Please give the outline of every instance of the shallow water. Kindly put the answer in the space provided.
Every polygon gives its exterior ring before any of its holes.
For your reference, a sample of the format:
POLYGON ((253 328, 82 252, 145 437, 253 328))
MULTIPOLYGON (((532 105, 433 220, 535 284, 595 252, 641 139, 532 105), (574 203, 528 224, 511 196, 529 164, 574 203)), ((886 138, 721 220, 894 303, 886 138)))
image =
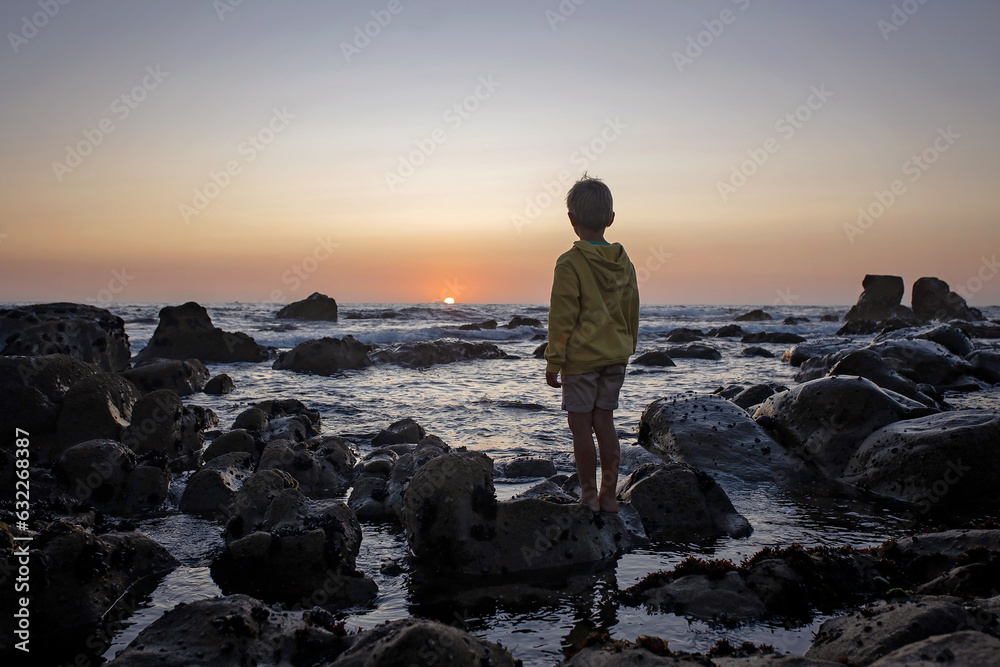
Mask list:
MULTIPOLYGON (((216 325, 228 331, 248 332, 261 344, 285 350, 309 338, 350 335, 378 345, 446 337, 491 341, 519 359, 469 361, 416 370, 386 365, 324 377, 271 370, 271 363, 209 364, 211 374, 228 373, 237 389, 227 396, 194 395, 184 401, 214 409, 224 430, 247 407, 267 398, 296 398, 321 412, 324 433, 346 435, 356 442, 361 455, 371 450, 370 437, 394 421, 409 416, 453 446, 466 446, 496 457, 528 453, 552 458, 560 472, 572 473, 571 442, 557 392, 544 383, 544 362, 531 356, 546 331, 543 327, 458 332, 458 324, 495 319, 503 326, 515 313, 545 320, 546 307, 526 305, 439 305, 343 304, 337 324, 275 321, 277 306, 264 304, 222 304, 207 307, 216 325), (398 314, 392 319, 346 319, 349 314, 373 316, 386 311, 398 314)), ((823 617, 796 629, 765 623, 729 628, 667 614, 617 606, 614 595, 649 573, 672 566, 691 555, 739 561, 766 546, 805 544, 874 546, 906 529, 898 513, 889 508, 825 499, 718 478, 737 510, 748 518, 755 532, 747 539, 722 539, 702 544, 661 544, 625 555, 595 571, 521 581, 498 601, 491 581, 449 592, 426 580, 410 561, 401 529, 387 524, 366 524, 357 566, 377 581, 380 593, 373 606, 340 612, 349 629, 366 629, 384 621, 415 615, 436 618, 506 646, 527 665, 554 665, 565 647, 584 639, 591 630, 606 629, 616 638, 633 640, 641 634, 662 636, 674 650, 706 651, 720 638, 771 644, 779 651, 802 653, 823 617), (380 565, 390 559, 402 562, 403 574, 383 574, 380 565)), ((673 368, 630 368, 615 419, 623 447, 634 442, 642 409, 657 398, 686 391, 707 392, 728 384, 793 383, 794 369, 779 360, 788 344, 762 344, 775 358, 744 357, 739 339, 706 339, 724 355, 721 361, 677 359, 673 368)), ((221 525, 168 510, 167 515, 140 521, 140 529, 167 547, 183 564, 147 595, 104 655, 110 659, 150 623, 176 604, 220 594, 208 571, 212 550, 221 546, 221 525)), ((676 326, 706 330, 724 325, 753 307, 653 307, 642 308, 639 352, 672 346, 662 338, 676 326)), ((741 325, 745 331, 788 331, 813 339, 833 335, 841 323, 817 321, 822 313, 845 313, 846 307, 764 308, 778 319, 741 325), (790 315, 810 317, 810 323, 783 326, 781 319, 790 315)), ((158 305, 126 305, 110 308, 125 319, 134 354, 143 348, 155 328, 158 305)), ((996 410, 1000 403, 1000 391, 955 396, 956 406, 996 410)), ((530 485, 497 482, 498 498, 508 498, 530 485)), ((172 493, 178 497, 186 476, 178 475, 172 493)), ((1000 308, 990 308, 986 316, 997 319, 1000 308)))

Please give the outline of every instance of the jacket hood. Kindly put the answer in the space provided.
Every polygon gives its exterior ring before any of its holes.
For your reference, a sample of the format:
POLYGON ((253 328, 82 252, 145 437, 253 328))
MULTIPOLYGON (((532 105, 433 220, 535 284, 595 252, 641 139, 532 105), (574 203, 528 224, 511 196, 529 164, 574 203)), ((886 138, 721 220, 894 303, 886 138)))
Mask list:
POLYGON ((594 245, 588 241, 575 241, 573 247, 583 254, 592 270, 598 285, 606 292, 621 290, 629 281, 631 263, 621 243, 614 243, 607 246, 594 245))

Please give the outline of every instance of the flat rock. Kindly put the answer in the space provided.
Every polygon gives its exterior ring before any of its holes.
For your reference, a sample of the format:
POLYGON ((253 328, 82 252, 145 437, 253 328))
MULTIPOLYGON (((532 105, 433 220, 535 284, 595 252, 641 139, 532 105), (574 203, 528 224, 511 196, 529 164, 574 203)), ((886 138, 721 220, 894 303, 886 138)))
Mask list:
POLYGON ((983 632, 965 630, 932 637, 907 645, 872 663, 872 667, 935 667, 945 664, 986 666, 1000 662, 1000 640, 983 632))

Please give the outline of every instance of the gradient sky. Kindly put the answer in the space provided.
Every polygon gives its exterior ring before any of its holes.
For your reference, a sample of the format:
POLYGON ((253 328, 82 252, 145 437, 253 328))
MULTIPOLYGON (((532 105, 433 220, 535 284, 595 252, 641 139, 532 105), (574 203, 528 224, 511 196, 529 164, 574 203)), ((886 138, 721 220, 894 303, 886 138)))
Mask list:
POLYGON ((547 302, 555 258, 575 240, 561 199, 584 168, 609 183, 618 217, 606 238, 623 243, 639 270, 645 303, 846 304, 855 302, 865 273, 901 274, 908 287, 920 276, 939 276, 980 306, 1000 304, 1000 159, 1000 3, 962 0, 683 0, 671 1, 381 0, 357 2, 234 0, 110 1, 3 0, 0 17, 0 301, 293 301, 319 290, 345 302, 429 302, 452 296, 461 302, 547 302), (435 147, 411 173, 399 165, 421 145, 435 147), (889 204, 882 215, 857 227, 859 206, 879 213, 878 197, 889 204), (732 175, 753 153, 767 162, 745 165, 745 184, 732 175), (925 152, 934 164, 911 163, 925 152), (354 40, 367 26, 374 38, 354 40), (722 194, 719 182, 740 185, 722 194))

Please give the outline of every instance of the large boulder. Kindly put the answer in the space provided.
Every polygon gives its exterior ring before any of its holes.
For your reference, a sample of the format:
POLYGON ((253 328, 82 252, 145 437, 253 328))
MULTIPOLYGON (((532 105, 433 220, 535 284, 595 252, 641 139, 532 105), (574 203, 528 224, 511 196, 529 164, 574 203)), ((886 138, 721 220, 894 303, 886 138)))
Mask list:
POLYGON ((68 355, 55 354, 44 356, 33 357, 19 356, 0 356, 0 388, 17 387, 31 388, 37 390, 53 403, 61 403, 71 386, 88 376, 97 372, 101 369, 95 364, 81 361, 68 355))
POLYGON ((203 389, 206 394, 215 395, 223 395, 231 393, 235 388, 235 384, 232 378, 228 374, 222 373, 210 379, 205 385, 203 389))
POLYGON ((372 440, 372 444, 377 447, 407 443, 418 444, 426 435, 425 429, 416 422, 413 418, 408 417, 392 423, 386 428, 379 431, 372 440))
POLYGON ((950 324, 938 324, 919 327, 906 327, 882 332, 873 339, 872 343, 878 343, 888 340, 908 340, 919 339, 930 340, 943 346, 950 352, 961 357, 965 357, 974 351, 975 346, 965 332, 957 327, 950 324))
POLYGON ((0 354, 30 356, 65 354, 85 362, 94 363, 104 371, 115 372, 128 368, 131 355, 128 337, 125 332, 123 319, 102 308, 70 303, 51 303, 0 310, 0 354))
POLYGON ((873 344, 868 347, 888 361, 892 361, 897 372, 917 383, 928 384, 940 389, 945 389, 955 386, 960 387, 967 384, 974 371, 970 363, 963 358, 951 352, 941 344, 926 339, 913 339, 893 340, 889 339, 873 344))
POLYGON ((969 307, 964 298, 951 290, 947 282, 934 277, 922 277, 915 282, 912 289, 912 307, 915 314, 922 319, 945 321, 955 319, 970 321, 980 321, 984 319, 979 309, 969 307))
POLYGON ((209 379, 209 372, 202 362, 197 359, 186 360, 166 360, 152 361, 120 373, 139 388, 144 394, 161 389, 168 389, 180 396, 184 396, 200 392, 204 389, 209 379))
POLYGON ((905 645, 872 663, 872 667, 912 667, 920 665, 930 666, 950 663, 956 665, 988 665, 997 663, 1000 655, 1000 639, 985 633, 974 630, 961 630, 953 633, 932 636, 917 642, 905 645))
MULTIPOLYGON (((44 662, 45 645, 52 642, 65 642, 68 637, 85 637, 128 591, 145 578, 154 579, 167 573, 178 565, 178 561, 161 546, 146 536, 135 532, 111 532, 98 536, 77 526, 55 520, 33 538, 28 546, 31 566, 30 590, 31 656, 39 655, 40 661, 31 664, 58 664, 44 662)), ((7 594, 0 597, 0 607, 6 619, 11 619, 18 595, 7 594)), ((11 623, 5 622, 0 627, 0 641, 9 647, 11 623)), ((4 553, 4 562, 16 563, 14 554, 4 553)))
POLYGON ((984 381, 992 384, 996 384, 1000 383, 1000 353, 983 350, 971 353, 967 358, 973 369, 973 373, 979 378, 984 381))
POLYGON ((890 318, 901 303, 905 288, 903 280, 900 276, 878 275, 869 275, 865 276, 862 283, 863 291, 857 302, 844 317, 844 321, 859 320, 870 320, 879 322, 890 318))
POLYGON ((133 407, 131 424, 122 430, 121 441, 138 456, 151 452, 159 452, 166 456, 172 469, 176 471, 191 470, 200 465, 200 453, 204 444, 203 430, 218 422, 214 412, 197 406, 185 407, 179 396, 171 389, 160 389, 152 392, 139 399, 133 407))
POLYGON ((794 452, 803 460, 811 462, 829 479, 839 478, 864 439, 880 428, 903 419, 909 419, 925 415, 934 410, 900 395, 888 393, 869 380, 852 376, 839 376, 810 381, 769 397, 757 408, 754 417, 758 424, 766 426, 785 447, 794 452))
POLYGON ((137 362, 155 358, 184 360, 194 358, 206 363, 259 362, 267 359, 267 352, 248 335, 241 332, 226 332, 214 326, 205 308, 193 301, 179 306, 166 306, 159 311, 159 323, 149 343, 136 357, 137 362))
POLYGON ((232 452, 217 457, 195 472, 188 480, 179 503, 179 508, 182 512, 205 516, 209 518, 228 518, 230 508, 241 485, 252 474, 253 460, 250 454, 243 452, 232 452))
POLYGON ((372 352, 369 356, 373 363, 394 363, 406 366, 420 367, 476 359, 504 359, 509 356, 492 343, 449 340, 435 340, 399 344, 372 352))
POLYGON ((746 583, 739 573, 731 571, 720 576, 701 574, 691 574, 674 579, 648 592, 646 603, 649 607, 659 610, 706 620, 733 624, 763 617, 767 611, 765 603, 746 583))
POLYGON ((338 318, 338 309, 336 301, 332 298, 317 292, 315 292, 305 299, 289 304, 281 308, 275 316, 279 319, 297 319, 317 321, 331 321, 336 322, 338 318))
POLYGON ((263 445, 259 445, 257 439, 246 430, 239 427, 217 436, 206 449, 203 454, 203 460, 207 462, 229 453, 245 453, 251 456, 255 463, 259 460, 263 445))
POLYGON ((774 319, 772 316, 760 309, 754 309, 735 318, 734 321, 739 322, 754 322, 769 321, 774 319))
POLYGON ((417 470, 405 491, 403 521, 411 551, 425 564, 440 571, 479 576, 558 568, 602 561, 648 543, 638 516, 627 504, 617 514, 595 513, 580 503, 529 498, 496 502, 492 477, 493 464, 487 455, 477 452, 457 452, 436 457, 417 470))
POLYGON ((301 611, 278 610, 248 596, 237 594, 228 596, 177 604, 147 627, 107 665, 111 667, 244 667, 248 665, 324 665, 342 653, 351 643, 343 626, 337 623, 332 614, 320 609, 301 611))
POLYGON ((1000 419, 995 412, 979 410, 961 410, 931 415, 893 424, 872 433, 855 451, 844 472, 844 480, 882 495, 915 503, 919 511, 925 513, 934 508, 966 507, 1000 502, 1000 419))
POLYGON ((806 657, 836 661, 847 661, 859 667, 868 665, 902 647, 931 637, 968 629, 978 629, 979 625, 973 616, 960 606, 948 600, 931 597, 911 604, 886 603, 851 614, 827 620, 820 627, 810 648, 806 653, 806 657))
POLYGON ((514 667, 521 664, 503 646, 477 638, 462 630, 431 620, 410 618, 385 623, 361 634, 354 645, 333 662, 329 667, 380 667, 392 665, 446 665, 450 667, 514 667))
POLYGON ((284 470, 295 478, 301 492, 311 498, 328 498, 342 496, 355 478, 354 473, 358 458, 349 442, 337 436, 317 436, 306 441, 297 443, 286 440, 276 440, 267 445, 261 455, 257 470, 284 470))
POLYGON ((277 370, 288 370, 326 375, 330 375, 344 370, 362 368, 372 364, 368 356, 374 347, 356 340, 353 336, 347 335, 341 339, 326 337, 301 343, 289 351, 280 353, 272 367, 277 370))
POLYGON ((432 434, 422 439, 412 450, 397 454, 394 450, 408 445, 391 445, 392 449, 381 448, 370 453, 363 462, 362 474, 355 482, 348 503, 361 520, 384 520, 403 522, 404 495, 415 473, 424 465, 435 458, 452 450, 447 444, 432 434))
POLYGON ((148 462, 138 461, 133 453, 121 443, 106 439, 97 439, 75 445, 66 450, 54 466, 57 478, 66 491, 78 500, 88 502, 99 510, 113 515, 128 516, 146 510, 154 510, 160 507, 166 499, 171 477, 169 471, 155 461, 148 462))
POLYGON ((776 480, 801 479, 803 474, 809 476, 798 459, 787 452, 750 418, 743 409, 717 395, 683 394, 677 396, 658 399, 647 406, 640 419, 638 440, 641 445, 666 460, 681 460, 709 473, 721 473, 752 482, 770 482, 776 480))
POLYGON ((868 348, 851 352, 838 361, 829 372, 829 376, 855 376, 862 377, 871 381, 880 387, 902 395, 929 407, 941 407, 934 398, 924 393, 914 381, 899 374, 875 351, 868 348))
POLYGON ((98 372, 84 378, 72 386, 64 397, 57 425, 58 440, 63 449, 78 443, 98 438, 119 440, 123 429, 132 420, 132 409, 141 396, 139 390, 128 380, 114 373, 98 372))
POLYGON ((619 498, 633 507, 639 513, 645 532, 650 539, 682 542, 692 539, 701 539, 725 536, 746 537, 753 531, 746 518, 737 512, 726 494, 710 476, 688 464, 674 462, 666 464, 646 464, 639 467, 619 483, 619 498))

